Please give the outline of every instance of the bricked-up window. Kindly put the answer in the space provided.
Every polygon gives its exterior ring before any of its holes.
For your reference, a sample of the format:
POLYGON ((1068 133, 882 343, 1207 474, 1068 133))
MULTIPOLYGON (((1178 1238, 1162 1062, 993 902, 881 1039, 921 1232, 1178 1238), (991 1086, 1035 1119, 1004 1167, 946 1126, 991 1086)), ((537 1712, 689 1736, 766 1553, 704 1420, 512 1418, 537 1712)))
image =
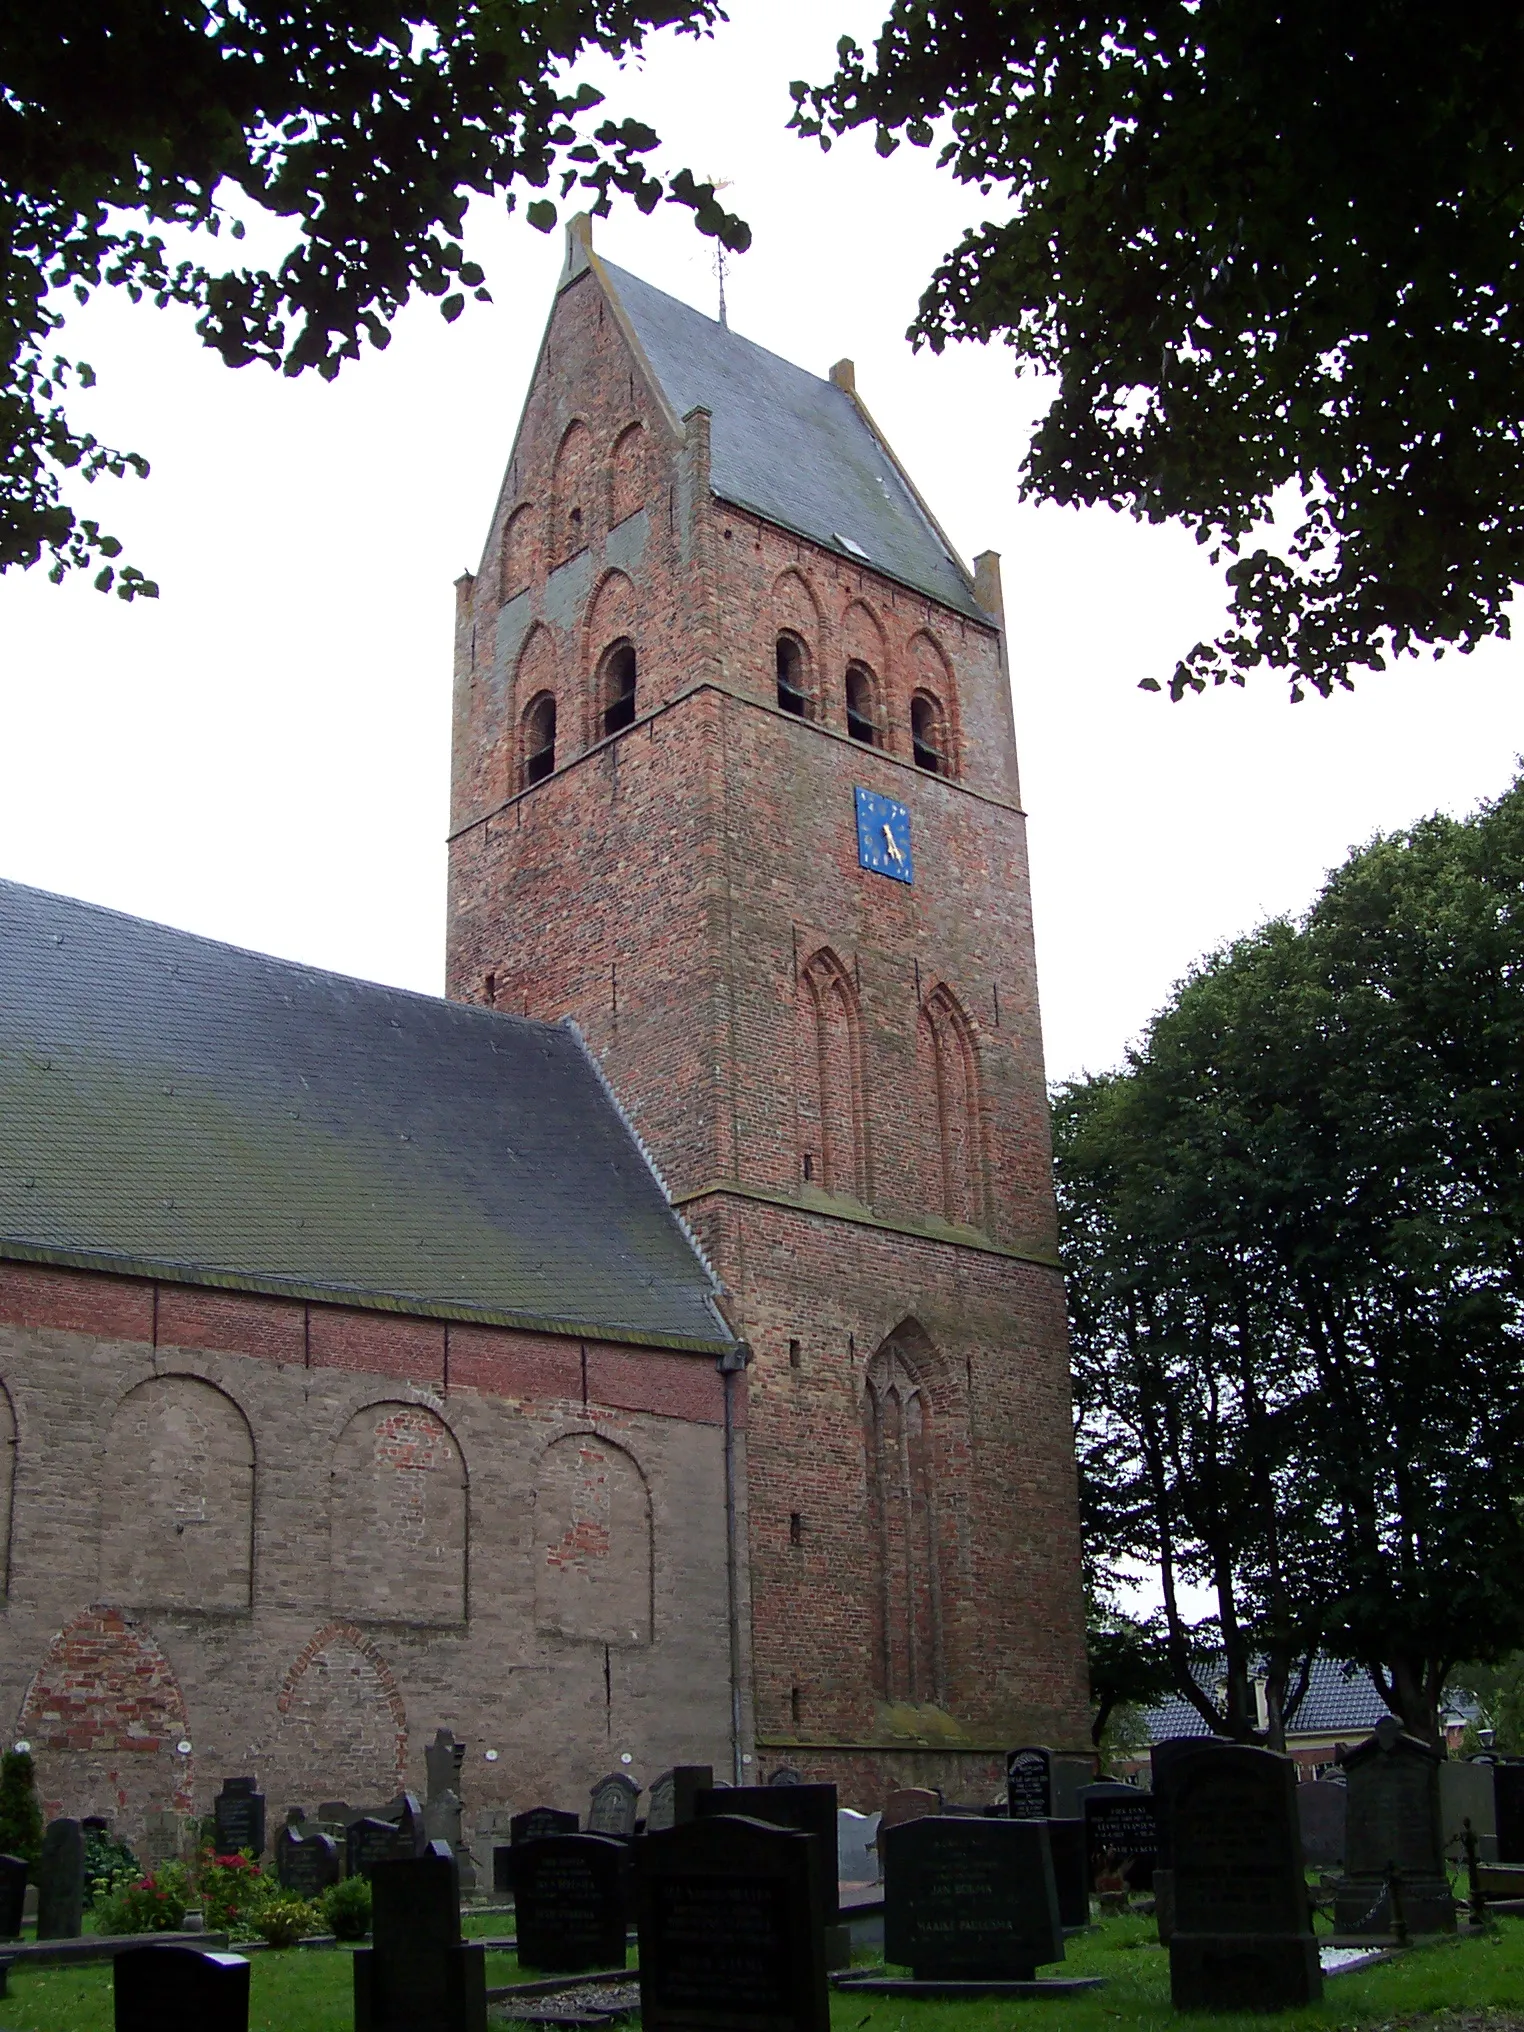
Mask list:
POLYGON ((601 660, 602 731, 606 737, 631 725, 636 717, 637 657, 633 644, 626 639, 613 645, 601 660))
POLYGON ((593 440, 586 426, 579 421, 572 423, 562 438, 552 475, 549 529, 549 562, 553 568, 587 545, 589 533, 588 507, 592 490, 593 440))
POLYGON ((911 723, 913 758, 917 766, 930 772, 942 774, 950 773, 945 718, 939 701, 927 691, 917 691, 911 700, 911 723))
POLYGON ((645 505, 648 490, 646 434, 639 423, 633 423, 622 432, 615 442, 610 463, 610 524, 615 525, 645 505))
POLYGON ((528 506, 520 506, 508 519, 504 527, 501 549, 499 597, 502 602, 508 601, 528 585, 531 571, 532 511, 528 506))
POLYGON ((867 1201, 871 1195, 861 1011, 853 977, 835 953, 823 947, 801 968, 796 993, 796 1113, 804 1178, 827 1192, 867 1201))
POLYGON ((791 634, 783 633, 777 637, 776 661, 777 703, 782 710, 799 717, 809 717, 805 651, 799 639, 791 634))
POLYGON ((362 1618, 423 1625, 456 1625, 466 1620, 466 1468, 454 1433, 426 1406, 397 1402, 372 1403, 354 1415, 335 1446, 330 1475, 331 1606, 337 1611, 362 1618))
POLYGON ((650 1496, 639 1466, 626 1451, 590 1433, 572 1433, 552 1443, 543 1456, 535 1488, 535 1598, 537 1627, 543 1632, 578 1641, 618 1647, 644 1646, 652 1642, 653 1544, 650 1496))
POLYGON ((225 1393, 195 1376, 171 1374, 148 1379, 126 1395, 113 1416, 105 1451, 100 1502, 100 1585, 102 1598, 117 1605, 237 1613, 250 1609, 255 1458, 252 1434, 242 1411, 225 1393))
POLYGON ((890 1338, 871 1359, 865 1379, 864 1426, 870 1531, 875 1572, 874 1613, 877 1678, 884 1701, 945 1704, 947 1677, 944 1640, 942 1565, 932 1410, 925 1384, 903 1345, 890 1338))
POLYGON ((555 767, 556 735, 556 703, 552 694, 542 693, 530 702, 524 713, 524 743, 523 780, 526 787, 532 786, 550 775, 555 767))
POLYGON ((923 1170, 923 1200, 928 1209, 954 1224, 977 1228, 985 1223, 987 1204, 982 1098, 977 1047, 973 1027, 954 993, 942 983, 925 1000, 918 1023, 917 1054, 920 1106, 919 1141, 923 1170))
POLYGON ((847 726, 850 737, 867 745, 879 745, 880 731, 874 679, 867 667, 859 662, 847 667, 845 686, 847 726))

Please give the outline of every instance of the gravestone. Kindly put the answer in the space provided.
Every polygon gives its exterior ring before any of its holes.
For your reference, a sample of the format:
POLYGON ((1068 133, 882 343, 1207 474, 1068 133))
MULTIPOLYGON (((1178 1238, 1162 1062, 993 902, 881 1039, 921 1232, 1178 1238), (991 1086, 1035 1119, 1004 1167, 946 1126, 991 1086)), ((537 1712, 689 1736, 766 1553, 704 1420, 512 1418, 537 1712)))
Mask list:
POLYGON ((1046 1819, 1054 1814, 1052 1782, 1052 1752, 1045 1747, 1034 1746, 1010 1751, 1006 1758, 1006 1778, 1008 1809, 1011 1818, 1046 1819))
POLYGON ((1498 1848, 1497 1861, 1503 1864, 1524 1864, 1524 1764, 1510 1761, 1497 1761, 1492 1766, 1495 1822, 1498 1848))
POLYGON ((791 1767, 784 1766, 778 1768, 771 1773, 766 1782, 768 1786, 779 1786, 798 1785, 803 1783, 802 1774, 791 1767))
POLYGON ((821 1924, 833 1928, 839 1921, 839 1859, 837 1845, 838 1794, 835 1784, 797 1784, 781 1786, 714 1788, 697 1792, 694 1811, 699 1818, 723 1814, 736 1814, 813 1835, 818 1840, 820 1862, 821 1924))
POLYGON ((646 1836, 636 1854, 642 2032, 829 2032, 830 2019, 818 1878, 821 1862, 817 1841, 807 1835, 740 1816, 714 1815, 646 1836))
POLYGON ((875 1882, 879 1873, 876 1845, 879 1815, 863 1815, 853 1809, 839 1809, 837 1823, 838 1881, 855 1884, 875 1882))
POLYGON ((9 1855, 0 1855, 0 1940, 16 1939, 20 1937, 28 1873, 26 1860, 9 1855))
MULTIPOLYGON (((145 1867, 151 1870, 167 1862, 184 1860, 195 1844, 188 1836, 187 1816, 168 1810, 155 1810, 145 1814, 142 1841, 134 1845, 145 1867)), ((190 1836, 194 1836, 194 1823, 190 1824, 190 1836)))
MULTIPOLYGON (((880 1816, 880 1844, 885 1830, 912 1820, 942 1813, 942 1799, 940 1793, 926 1788, 901 1788, 887 1795, 880 1816)), ((880 1846, 880 1862, 882 1866, 882 1850, 880 1846)))
POLYGON ((448 1792, 454 1793, 458 1799, 462 1790, 461 1776, 466 1749, 465 1743, 456 1739, 450 1729, 441 1727, 436 1733, 435 1740, 425 1748, 427 1799, 431 1801, 448 1792))
POLYGON ((350 1823, 361 1816, 363 1811, 340 1801, 325 1801, 319 1803, 316 1814, 316 1823, 325 1826, 335 1825, 347 1828, 350 1823))
POLYGON ((1394 1870, 1398 1880, 1402 1922, 1411 1935, 1455 1932, 1454 1898, 1445 1869, 1440 1814, 1439 1769, 1444 1753, 1405 1733, 1396 1717, 1385 1716, 1372 1734, 1342 1760, 1347 1783, 1345 1872, 1335 1887, 1335 1932, 1342 1936, 1391 1935, 1395 1923, 1387 1877, 1394 1870))
POLYGON ((508 1850, 520 1965, 527 1970, 560 1973, 624 1969, 626 1956, 625 1935, 631 1849, 616 1839, 586 1833, 543 1834, 510 1846, 508 1850))
POLYGON ((466 2032, 488 2032, 484 1948, 461 1940, 459 1875, 453 1855, 443 1843, 434 1843, 421 1855, 379 1860, 372 1869, 372 1947, 354 1952, 354 2032, 466 2032))
POLYGON ((694 1802, 699 1791, 713 1789, 713 1772, 710 1766, 679 1766, 665 1772, 654 1781, 650 1789, 646 1820, 646 1832, 656 1832, 687 1823, 694 1818, 694 1802))
POLYGON ((244 1955, 211 1952, 169 1943, 128 1948, 113 1956, 114 2032, 248 2032, 250 1963, 244 1955))
POLYGON ((47 1824, 35 1877, 38 1895, 36 1936, 39 1941, 80 1937, 82 1930, 84 1887, 84 1836, 79 1820, 63 1817, 47 1824))
POLYGON ((339 1881, 342 1873, 338 1843, 327 1834, 296 1828, 288 1824, 276 1837, 275 1860, 278 1880, 283 1887, 308 1900, 316 1900, 331 1886, 339 1881))
POLYGON ((1484 1764, 1448 1759, 1439 1766, 1439 1792, 1442 1835, 1446 1857, 1456 1865, 1465 1862, 1464 1823, 1469 1819, 1478 1844, 1478 1861, 1489 1864, 1498 1862, 1495 1784, 1492 1770, 1484 1764))
POLYGON ((591 1788, 587 1832, 626 1837, 634 1836, 636 1808, 641 1789, 624 1771, 608 1773, 591 1788))
POLYGON ((433 1794, 423 1809, 422 1819, 425 1841, 445 1841, 455 1853, 459 1853, 462 1841, 462 1806, 459 1796, 451 1789, 441 1793, 433 1794))
POLYGON ((1342 1782, 1321 1779, 1297 1784, 1296 1798, 1304 1859, 1308 1867, 1318 1869, 1339 1869, 1344 1864, 1347 1788, 1342 1782))
POLYGON ((1158 1850, 1158 1810, 1154 1798, 1137 1787, 1103 1782, 1085 1787, 1080 1795, 1085 1831, 1087 1863, 1091 1888, 1099 1888, 1099 1873, 1108 1866, 1122 1874, 1128 1891, 1141 1892, 1151 1891, 1158 1850))
POLYGON ((255 1779, 251 1776, 226 1779, 213 1804, 215 1832, 214 1840, 217 1853, 227 1855, 248 1851, 256 1860, 264 1853, 266 1833, 266 1804, 264 1795, 257 1790, 255 1779))
MULTIPOLYGON (((1031 1819, 926 1816, 890 1829, 882 1837, 885 1882, 885 1960, 910 1967, 915 1985, 975 1984, 983 1986, 1036 1985, 1036 1968, 1065 1959, 1057 1893, 1047 1826, 1031 1819)), ((851 1988, 904 1990, 903 1978, 848 1978, 851 1988)), ((1052 1979, 1038 1986, 1039 1993, 1069 1989, 1073 1985, 1052 1979)))
POLYGON ((415 1794, 403 1790, 375 1817, 389 1820, 398 1831, 398 1853, 404 1856, 417 1856, 425 1853, 430 1838, 426 1831, 424 1811, 415 1794))
POLYGON ((1087 1849, 1087 1825, 1084 1819, 1049 1818, 1042 1823, 1047 1830, 1052 1858, 1061 1927, 1067 1931, 1087 1927, 1091 1921, 1090 1899, 1092 1886, 1092 1872, 1087 1849))
POLYGON ((372 1878, 375 1868, 382 1862, 407 1857, 407 1851, 402 1848, 397 1823, 364 1814, 350 1822, 346 1830, 346 1875, 372 1878))
POLYGON ((1163 1806, 1171 1832, 1174 1929, 1169 1941, 1172 1999, 1176 2010, 1271 2010, 1300 2007, 1321 1998, 1322 1977, 1305 1880, 1295 1799, 1296 1771, 1290 1758, 1256 1748, 1199 1741, 1195 1749, 1168 1760, 1163 1806))
POLYGON ((576 1813, 541 1805, 513 1816, 510 1822, 510 1843, 515 1846, 526 1841, 546 1836, 574 1834, 580 1830, 576 1813))

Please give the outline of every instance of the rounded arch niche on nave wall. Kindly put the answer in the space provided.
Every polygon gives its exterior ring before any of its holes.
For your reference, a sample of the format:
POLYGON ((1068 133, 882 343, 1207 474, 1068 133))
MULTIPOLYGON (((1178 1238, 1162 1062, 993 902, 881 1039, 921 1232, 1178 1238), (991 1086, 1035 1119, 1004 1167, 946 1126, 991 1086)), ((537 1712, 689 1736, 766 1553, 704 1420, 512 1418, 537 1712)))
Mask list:
POLYGON ((182 1754, 178 1746, 189 1739, 186 1703, 173 1669, 151 1635, 114 1606, 95 1605, 77 1615, 55 1635, 28 1688, 17 1720, 16 1737, 29 1743, 37 1765, 39 1792, 45 1817, 104 1815, 130 1840, 140 1840, 152 1815, 191 1812, 194 1753, 182 1754))
POLYGON ((372 1807, 391 1798, 405 1782, 408 1734, 405 1704, 382 1648, 357 1625, 335 1620, 316 1632, 289 1668, 276 1701, 277 1725, 263 1776, 267 1794, 284 1809, 296 1803, 313 1810, 319 1797, 372 1807))

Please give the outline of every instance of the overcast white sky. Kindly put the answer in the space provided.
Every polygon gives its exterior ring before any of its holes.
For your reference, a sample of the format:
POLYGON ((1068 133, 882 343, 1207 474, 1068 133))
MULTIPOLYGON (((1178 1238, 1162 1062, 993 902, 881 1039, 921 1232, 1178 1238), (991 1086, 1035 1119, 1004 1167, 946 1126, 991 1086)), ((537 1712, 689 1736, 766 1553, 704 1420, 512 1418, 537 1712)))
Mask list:
MULTIPOLYGON (((325 966, 427 990, 441 988, 452 580, 478 556, 561 259, 561 244, 481 206, 468 235, 497 299, 447 328, 426 301, 404 314, 387 353, 370 355, 332 385, 222 368, 180 316, 108 300, 76 318, 69 339, 101 377, 75 412, 102 436, 150 456, 151 480, 101 484, 88 503, 164 593, 129 607, 79 581, 55 590, 39 573, 0 579, 0 874, 325 966)), ((646 116, 668 138, 666 161, 725 178, 757 237, 729 279, 731 324, 816 373, 851 355, 864 398, 963 553, 1002 552, 1051 1074, 1111 1065, 1197 954, 1273 913, 1300 908, 1351 844, 1439 807, 1459 813, 1506 785, 1521 747, 1520 650, 1508 646, 1365 680, 1354 696, 1290 707, 1275 681, 1174 706, 1135 686, 1168 670, 1221 613, 1221 585, 1188 536, 1096 513, 1020 507, 1014 478, 1041 395, 997 351, 913 356, 903 336, 932 267, 964 225, 999 212, 910 150, 881 163, 864 139, 823 154, 785 132, 790 78, 826 76, 841 31, 869 38, 883 10, 856 0, 735 0, 733 24, 707 45, 662 38, 643 69, 612 79, 612 109, 646 116)), ((648 221, 626 208, 596 230, 610 257, 691 303, 714 306, 713 252, 676 208, 648 221)))

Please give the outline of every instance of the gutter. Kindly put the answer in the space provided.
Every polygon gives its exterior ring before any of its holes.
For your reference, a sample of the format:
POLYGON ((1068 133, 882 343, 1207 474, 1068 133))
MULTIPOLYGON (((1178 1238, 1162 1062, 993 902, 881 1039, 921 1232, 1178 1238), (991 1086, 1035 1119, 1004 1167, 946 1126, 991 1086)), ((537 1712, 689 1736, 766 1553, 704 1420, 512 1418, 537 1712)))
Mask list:
POLYGON ((741 1675, 742 1635, 740 1623, 738 1522, 736 1496, 737 1482, 735 1456, 734 1390, 736 1376, 744 1373, 752 1355, 749 1343, 741 1340, 715 1364, 722 1378, 724 1458, 727 1594, 733 1782, 737 1787, 744 1783, 743 1750, 743 1709, 741 1675))

